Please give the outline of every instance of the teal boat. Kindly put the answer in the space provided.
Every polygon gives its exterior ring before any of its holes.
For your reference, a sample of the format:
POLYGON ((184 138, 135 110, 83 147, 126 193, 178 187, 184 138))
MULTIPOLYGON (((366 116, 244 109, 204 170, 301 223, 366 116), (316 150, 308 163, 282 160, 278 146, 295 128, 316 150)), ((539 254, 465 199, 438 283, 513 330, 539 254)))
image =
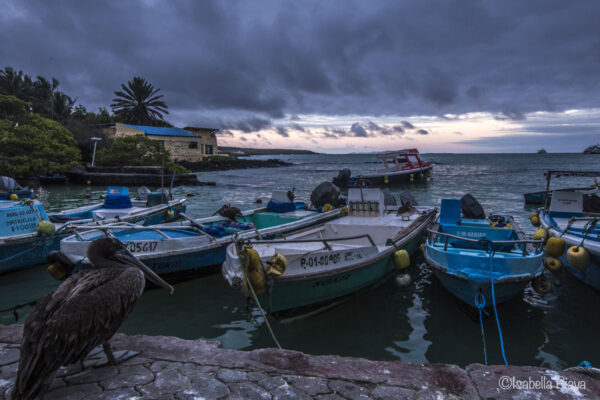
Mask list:
POLYGON ((264 309, 275 313, 328 303, 379 283, 393 275, 395 268, 393 257, 400 249, 406 251, 405 255, 410 255, 417 249, 427 228, 435 218, 437 208, 405 205, 401 207, 386 203, 384 193, 379 189, 366 189, 350 188, 349 193, 349 215, 325 223, 278 240, 239 240, 227 248, 227 256, 222 268, 223 275, 232 287, 243 290, 246 296, 251 296, 253 284, 258 295, 256 299, 264 309), (267 293, 259 282, 252 284, 252 278, 247 279, 248 268, 254 268, 270 276, 272 283, 267 293), (275 273, 271 266, 282 262, 288 266, 282 274, 275 273))

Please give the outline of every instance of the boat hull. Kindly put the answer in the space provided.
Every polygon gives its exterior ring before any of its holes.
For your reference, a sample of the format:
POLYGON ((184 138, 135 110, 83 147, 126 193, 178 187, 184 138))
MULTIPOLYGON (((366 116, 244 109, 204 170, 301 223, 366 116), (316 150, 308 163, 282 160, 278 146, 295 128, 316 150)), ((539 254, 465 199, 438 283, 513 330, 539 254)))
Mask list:
MULTIPOLYGON (((492 307, 492 297, 491 282, 477 282, 462 278, 456 275, 450 274, 438 269, 434 269, 434 273, 445 288, 457 298, 471 306, 475 307, 476 296, 481 292, 485 297, 485 307, 492 307)), ((522 280, 502 282, 503 281, 494 282, 494 292, 496 305, 510 300, 523 291, 532 278, 527 278, 522 280)))
POLYGON ((411 170, 369 175, 363 175, 351 178, 342 183, 342 187, 346 188, 363 186, 368 187, 382 187, 391 186, 399 184, 419 183, 426 182, 428 178, 431 175, 433 166, 429 166, 418 169, 411 170))
MULTIPOLYGON (((383 255, 365 265, 358 268, 348 269, 326 276, 287 281, 278 281, 272 287, 270 295, 266 293, 257 296, 263 309, 268 310, 270 303, 270 311, 274 313, 298 309, 303 307, 327 303, 381 283, 394 275, 395 267, 392 257, 393 251, 389 251, 383 255)), ((424 231, 428 224, 424 223, 421 231, 399 246, 412 255, 418 247, 424 236, 424 231)))

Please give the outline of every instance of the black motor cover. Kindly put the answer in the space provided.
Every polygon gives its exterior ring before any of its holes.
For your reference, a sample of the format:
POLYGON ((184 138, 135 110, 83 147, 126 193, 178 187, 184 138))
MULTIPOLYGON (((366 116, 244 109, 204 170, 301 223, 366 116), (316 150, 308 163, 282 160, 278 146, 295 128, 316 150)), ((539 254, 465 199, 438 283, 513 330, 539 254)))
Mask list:
POLYGON ((338 188, 333 183, 329 182, 323 182, 315 188, 311 194, 310 200, 315 208, 318 208, 328 203, 336 207, 341 203, 339 197, 340 193, 338 188))
POLYGON ((344 187, 346 186, 346 181, 351 178, 351 170, 347 168, 343 168, 345 169, 340 170, 337 176, 333 178, 333 183, 337 185, 337 186, 344 187))
POLYGON ((600 197, 595 194, 588 194, 583 196, 583 211, 585 212, 596 213, 600 213, 600 197))
POLYGON ((465 194, 461 199, 461 203, 462 213, 464 218, 481 219, 486 219, 485 213, 483 208, 477 200, 470 194, 465 194))

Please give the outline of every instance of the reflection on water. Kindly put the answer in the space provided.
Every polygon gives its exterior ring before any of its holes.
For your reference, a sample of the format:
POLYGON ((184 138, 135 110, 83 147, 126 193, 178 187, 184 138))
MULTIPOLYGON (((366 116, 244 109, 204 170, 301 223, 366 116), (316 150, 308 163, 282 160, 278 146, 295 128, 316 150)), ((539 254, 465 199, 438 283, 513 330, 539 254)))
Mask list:
MULTIPOLYGON (((462 366, 483 361, 482 341, 477 314, 462 307, 441 285, 424 263, 422 256, 417 255, 411 268, 412 284, 400 287, 393 278, 377 287, 349 298, 334 308, 308 318, 285 324, 273 321, 272 326, 281 344, 286 348, 317 354, 336 354, 384 360, 455 363, 462 366)), ((554 290, 542 297, 529 288, 522 295, 498 308, 508 360, 511 364, 536 365, 559 369, 575 365, 585 359, 594 364, 600 364, 600 348, 597 344, 597 333, 600 328, 600 295, 563 271, 552 277, 554 290)), ((160 289, 145 292, 121 330, 125 332, 219 340, 226 348, 249 349, 273 346, 272 340, 256 309, 247 309, 244 297, 229 287, 220 275, 216 274, 177 284, 174 295, 160 289)), ((459 197, 468 191, 481 202, 487 212, 512 214, 527 233, 534 232, 527 219, 531 209, 523 206, 522 193, 544 189, 543 172, 548 169, 600 169, 600 157, 592 155, 452 155, 436 154, 423 157, 436 162, 433 181, 409 187, 412 194, 423 204, 439 205, 442 197, 459 197)), ((342 168, 350 168, 354 174, 364 173, 375 168, 370 155, 296 155, 283 158, 299 164, 290 167, 199 173, 200 180, 218 182, 216 187, 178 187, 173 190, 175 196, 195 195, 189 198, 188 214, 197 217, 211 215, 225 202, 243 208, 257 207, 256 198, 268 199, 272 190, 295 187, 298 200, 307 200, 312 189, 320 182, 331 179, 342 168)), ((47 273, 44 265, 0 277, 0 309, 33 300, 58 286, 47 273)), ((105 188, 74 185, 44 187, 39 197, 49 212, 101 201, 105 188)), ((494 315, 484 321, 489 363, 502 363, 494 315)), ((581 186, 582 180, 562 177, 556 186, 581 186)), ((11 323, 14 319, 11 313, 1 313, 0 323, 11 323)))

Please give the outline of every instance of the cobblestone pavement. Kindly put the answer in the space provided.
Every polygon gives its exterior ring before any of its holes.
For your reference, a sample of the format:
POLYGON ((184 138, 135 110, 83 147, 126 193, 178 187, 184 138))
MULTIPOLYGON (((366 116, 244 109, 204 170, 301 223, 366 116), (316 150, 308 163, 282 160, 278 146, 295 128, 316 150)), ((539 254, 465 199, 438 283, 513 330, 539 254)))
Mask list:
MULTIPOLYGON (((496 366, 471 365, 465 369, 445 364, 413 364, 405 362, 387 362, 336 356, 313 356, 294 351, 271 349, 244 351, 222 349, 219 343, 200 340, 185 340, 173 337, 129 336, 117 333, 111 342, 115 350, 128 349, 142 353, 120 365, 82 369, 78 364, 60 369, 49 392, 43 399, 178 399, 319 399, 326 400, 349 399, 489 399, 529 398, 546 399, 600 399, 600 380, 574 372, 554 371, 536 367, 496 366), (534 390, 501 389, 499 383, 515 386, 520 382, 542 383, 546 388, 534 390), (556 387, 563 378, 585 387, 556 387), (500 380, 507 376, 515 381, 500 380)), ((0 326, 0 400, 9 399, 18 366, 22 327, 18 325, 0 326)))

